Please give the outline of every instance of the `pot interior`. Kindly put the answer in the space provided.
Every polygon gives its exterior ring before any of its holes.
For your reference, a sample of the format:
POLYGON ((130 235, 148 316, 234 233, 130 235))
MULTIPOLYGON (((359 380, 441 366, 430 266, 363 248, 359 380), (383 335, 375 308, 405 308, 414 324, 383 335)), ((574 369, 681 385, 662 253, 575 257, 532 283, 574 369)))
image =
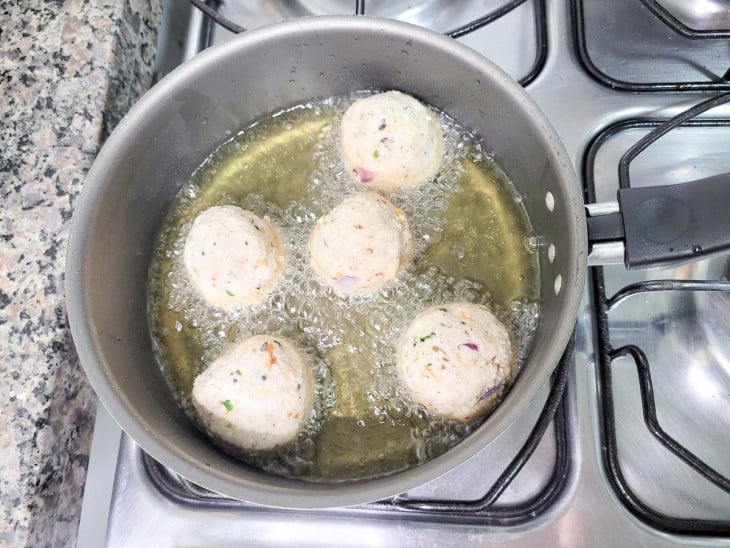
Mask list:
POLYGON ((400 493, 450 470, 498 436, 524 409, 552 372, 571 333, 584 282, 586 245, 582 200, 569 160, 553 129, 524 91, 501 71, 469 49, 446 37, 398 22, 360 17, 320 17, 279 24, 246 34, 202 54, 165 78, 134 107, 105 145, 89 175, 76 212, 70 237, 67 289, 72 332, 83 364, 99 397, 125 431, 151 456, 197 484, 233 497, 274 506, 317 507, 356 504, 400 493), (312 98, 339 95, 362 89, 399 89, 443 110, 482 138, 487 150, 516 185, 540 244, 540 324, 530 357, 501 405, 469 438, 431 462, 393 476, 356 482, 317 484, 268 475, 224 454, 196 429, 175 402, 154 360, 147 324, 147 274, 156 235, 175 196, 190 174, 214 149, 254 119, 312 98))

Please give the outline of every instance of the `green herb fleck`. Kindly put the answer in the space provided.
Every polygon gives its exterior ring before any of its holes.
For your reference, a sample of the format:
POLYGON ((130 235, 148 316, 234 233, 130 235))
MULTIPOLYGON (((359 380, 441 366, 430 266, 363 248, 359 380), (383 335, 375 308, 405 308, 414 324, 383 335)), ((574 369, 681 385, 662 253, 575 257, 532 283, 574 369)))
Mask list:
POLYGON ((430 338, 434 337, 435 336, 435 332, 432 332, 419 338, 420 342, 423 342, 430 338))
POLYGON ((226 293, 230 296, 232 297, 236 295, 235 294, 229 290, 226 290, 226 293))
POLYGON ((377 149, 375 149, 373 153, 373 158, 378 158, 379 156, 379 150, 377 149))
POLYGON ((225 407, 226 411, 227 412, 231 412, 233 409, 233 404, 228 400, 219 402, 225 407))

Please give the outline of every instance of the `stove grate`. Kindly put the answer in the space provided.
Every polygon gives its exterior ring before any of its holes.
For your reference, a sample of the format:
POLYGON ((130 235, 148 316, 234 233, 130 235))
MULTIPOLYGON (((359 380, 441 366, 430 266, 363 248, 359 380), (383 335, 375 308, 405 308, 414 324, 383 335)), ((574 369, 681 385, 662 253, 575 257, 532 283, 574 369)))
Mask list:
MULTIPOLYGON (((607 312, 618 302, 618 293, 610 299, 606 297, 605 286, 602 267, 593 267, 591 276, 595 306, 598 341, 598 387, 601 398, 601 434, 605 443, 604 458, 608 476, 615 493, 632 513, 651 526, 669 533, 714 536, 727 536, 730 532, 730 521, 714 519, 699 519, 668 515, 653 508, 644 502, 632 489, 624 474, 620 463, 611 368, 614 359, 629 354, 634 360, 638 371, 644 421, 648 429, 660 443, 703 477, 726 491, 730 491, 730 480, 710 467, 690 451, 665 432, 658 423, 650 372, 650 366, 643 351, 635 345, 627 345, 614 350, 611 346, 607 312)), ((624 291, 620 297, 658 290, 677 291, 730 291, 730 282, 661 280, 639 283, 624 291)))
POLYGON ((726 58, 727 36, 730 36, 730 30, 715 30, 705 31, 693 30, 683 24, 654 0, 623 0, 611 6, 613 26, 607 31, 608 25, 600 14, 606 4, 601 0, 571 0, 574 42, 579 59, 585 70, 598 82, 610 88, 625 91, 658 92, 721 91, 730 90, 730 59, 718 72, 716 60, 726 58), (615 23, 626 19, 615 15, 624 10, 631 13, 626 17, 642 17, 647 19, 641 29, 651 29, 646 36, 633 35, 623 23, 618 29, 614 29, 615 23), (688 81, 667 81, 661 80, 667 73, 684 74, 688 81), (645 14, 634 14, 637 5, 647 7, 645 14), (595 23, 601 21, 602 26, 588 29, 588 21, 595 23), (639 68, 631 67, 632 60, 642 63, 639 68), (667 25, 675 34, 669 36, 664 30, 667 25), (659 21, 660 28, 652 25, 652 18, 659 21), (601 52, 600 56, 592 52, 591 46, 601 52), (588 9, 600 11, 587 16, 588 9), (643 49, 645 45, 652 45, 652 50, 643 49), (613 31, 624 34, 617 37, 613 31), (710 70, 709 63, 716 67, 710 70))
MULTIPOLYGON (((730 521, 719 519, 705 519, 670 516, 648 505, 632 489, 621 467, 617 431, 611 362, 626 355, 633 360, 637 369, 644 422, 648 430, 664 447, 698 474, 724 491, 730 492, 730 479, 715 470, 666 432, 658 421, 651 374, 651 366, 645 352, 637 345, 629 344, 616 349, 612 347, 608 313, 628 297, 658 291, 701 291, 730 292, 730 281, 696 280, 652 280, 630 284, 618 290, 611 297, 607 296, 603 267, 593 267, 590 273, 597 343, 598 391, 600 395, 601 435, 604 442, 604 463, 612 487, 625 506, 636 516, 651 526, 670 533, 712 536, 727 536, 730 532, 730 521)), ((650 121, 630 121, 616 124, 606 129, 594 139, 587 151, 584 167, 586 202, 595 202, 594 166, 597 153, 603 143, 616 134, 629 128, 654 128, 647 135, 638 141, 623 154, 619 163, 619 187, 626 188, 630 187, 629 171, 630 163, 640 153, 662 136, 678 126, 730 127, 730 120, 692 119, 700 114, 718 105, 730 102, 730 94, 724 94, 706 100, 664 122, 650 121)))
MULTIPOLYGON (((547 58, 547 20, 545 10, 545 0, 534 0, 536 44, 536 55, 533 63, 529 70, 519 81, 522 86, 526 86, 534 80, 543 68, 547 58)), ((482 16, 444 33, 451 38, 459 38, 470 34, 490 24, 511 12, 529 0, 511 0, 482 16)), ((214 22, 234 34, 239 34, 248 30, 219 13, 220 0, 189 0, 191 4, 201 11, 214 22)), ((354 0, 354 15, 366 15, 366 0, 354 0)), ((206 33, 210 38, 210 29, 206 33)))
POLYGON ((696 29, 687 25, 679 19, 670 11, 665 8, 656 0, 640 0, 657 18, 676 32, 691 39, 704 39, 725 38, 730 37, 730 29, 714 30, 716 29, 696 29))

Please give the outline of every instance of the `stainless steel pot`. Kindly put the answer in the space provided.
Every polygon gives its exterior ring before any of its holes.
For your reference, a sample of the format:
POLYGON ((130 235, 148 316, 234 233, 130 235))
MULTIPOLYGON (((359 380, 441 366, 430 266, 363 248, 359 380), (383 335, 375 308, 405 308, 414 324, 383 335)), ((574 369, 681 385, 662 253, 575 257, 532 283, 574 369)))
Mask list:
POLYGON ((251 32, 203 53, 166 77, 140 100, 108 139, 90 172, 76 209, 69 239, 66 290, 71 329, 82 364, 101 401, 126 432, 152 457, 199 485, 230 496, 262 504, 286 507, 321 507, 357 504, 395 495, 434 478, 459 465, 495 439, 518 417, 549 377, 562 354, 573 328, 585 280, 587 244, 584 206, 578 182, 558 136, 530 97, 506 74, 472 50, 442 35, 398 22, 362 17, 320 17, 279 24, 251 32), (153 356, 146 318, 146 282, 154 240, 172 200, 196 166, 220 144, 256 117, 314 97, 337 95, 366 88, 403 90, 445 111, 478 134, 517 188, 540 240, 541 319, 528 360, 502 404, 471 436, 443 455, 416 468, 383 478, 328 484, 305 482, 268 475, 222 453, 194 426, 173 399, 153 356))

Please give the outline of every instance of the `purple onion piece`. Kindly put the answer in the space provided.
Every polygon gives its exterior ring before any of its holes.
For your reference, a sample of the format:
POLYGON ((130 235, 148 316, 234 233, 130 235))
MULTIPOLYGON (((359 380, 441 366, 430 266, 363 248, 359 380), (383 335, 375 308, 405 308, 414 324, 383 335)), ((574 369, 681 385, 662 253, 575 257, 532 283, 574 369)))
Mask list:
POLYGON ((483 393, 480 397, 477 403, 480 403, 490 398, 496 394, 501 388, 504 385, 501 383, 499 383, 494 386, 483 393))
POLYGON ((358 280, 358 278, 353 276, 343 276, 336 280, 336 284, 338 288, 344 292, 348 292, 354 287, 358 280))
POLYGON ((477 352, 479 351, 479 347, 476 344, 472 343, 463 343, 458 346, 464 346, 468 348, 473 351, 477 352))
POLYGON ((361 182, 365 183, 369 182, 373 180, 375 176, 374 172, 360 166, 356 166, 354 169, 355 173, 361 182))

